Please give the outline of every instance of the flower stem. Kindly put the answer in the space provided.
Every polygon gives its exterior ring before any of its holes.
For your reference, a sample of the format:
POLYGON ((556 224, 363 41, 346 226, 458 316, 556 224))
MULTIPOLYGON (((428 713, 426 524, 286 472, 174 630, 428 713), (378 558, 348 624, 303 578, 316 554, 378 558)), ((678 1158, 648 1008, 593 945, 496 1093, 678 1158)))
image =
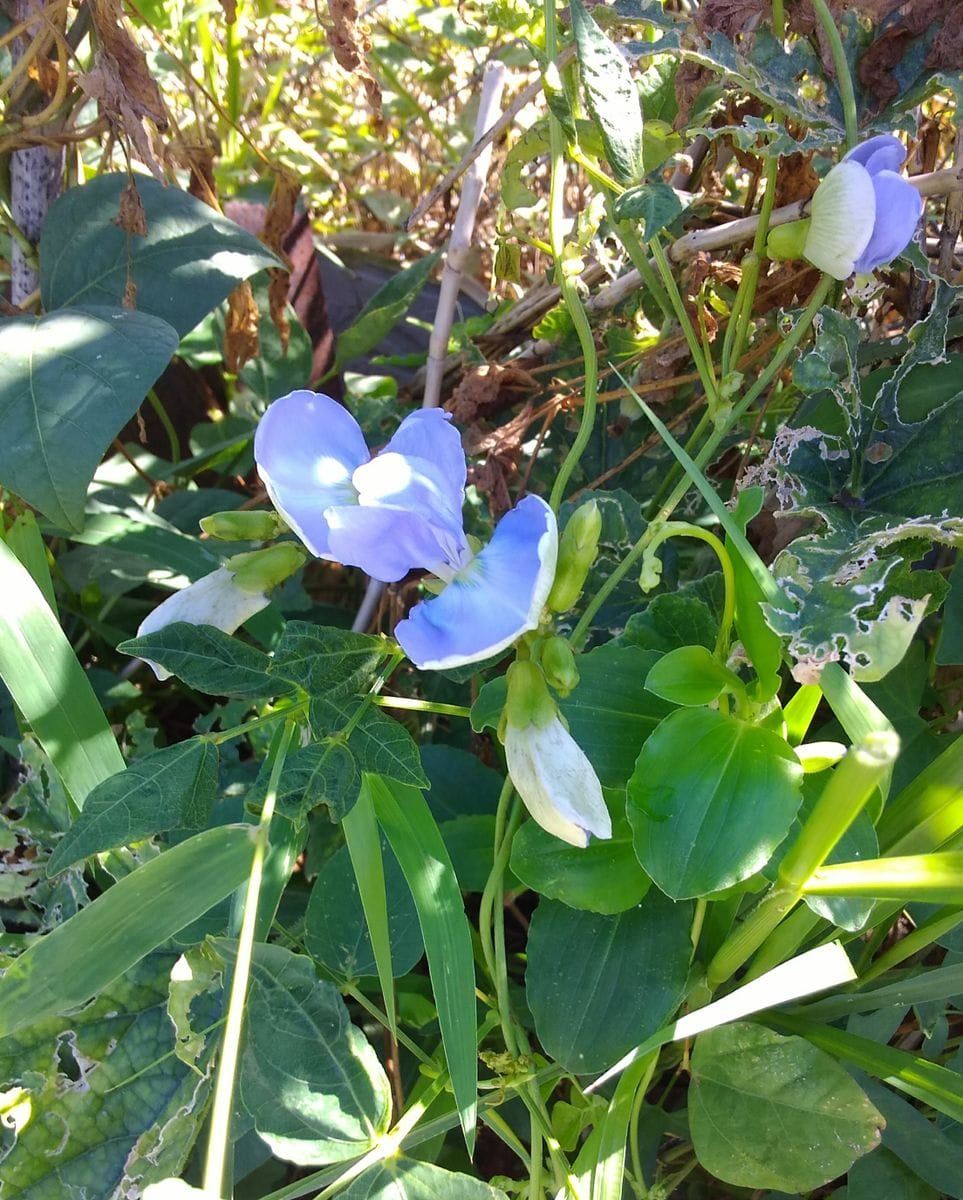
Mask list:
POLYGON ((855 94, 851 75, 840 34, 826 0, 812 0, 812 8, 828 41, 836 74, 836 79, 844 114, 846 150, 850 150, 856 145, 858 138, 858 123, 855 94))

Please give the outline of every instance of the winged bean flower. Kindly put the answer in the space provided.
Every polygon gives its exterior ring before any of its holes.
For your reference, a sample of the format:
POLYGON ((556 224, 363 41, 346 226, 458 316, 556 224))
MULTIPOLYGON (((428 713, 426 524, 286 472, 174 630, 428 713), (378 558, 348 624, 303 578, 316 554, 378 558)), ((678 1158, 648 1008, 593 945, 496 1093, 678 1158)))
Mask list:
POLYGON ((407 416, 382 452, 371 456, 358 422, 340 404, 323 394, 297 390, 273 402, 260 422, 255 439, 255 457, 261 478, 278 512, 315 556, 359 567, 376 580, 394 583, 413 569, 427 570, 447 584, 441 594, 420 604, 396 627, 395 636, 410 659, 420 668, 441 669, 479 661, 505 649, 537 625, 554 577, 558 539, 554 513, 539 497, 526 497, 500 521, 488 546, 473 554, 461 519, 467 468, 459 434, 442 410, 422 410, 407 416))
POLYGON ((889 133, 871 138, 848 152, 820 183, 811 201, 811 220, 803 250, 804 258, 839 281, 855 273, 867 273, 890 261, 905 249, 911 240, 922 212, 923 202, 919 192, 898 172, 908 153, 900 140, 889 133))

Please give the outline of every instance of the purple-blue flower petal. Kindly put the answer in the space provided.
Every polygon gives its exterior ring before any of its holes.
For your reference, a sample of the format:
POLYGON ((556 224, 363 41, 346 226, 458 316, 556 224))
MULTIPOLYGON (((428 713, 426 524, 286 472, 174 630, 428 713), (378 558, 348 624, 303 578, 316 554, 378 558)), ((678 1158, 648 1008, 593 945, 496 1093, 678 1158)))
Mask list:
POLYGON ((871 176, 876 198, 876 217, 870 241, 856 260, 854 270, 858 273, 865 273, 889 262, 904 250, 910 242, 916 229, 923 207, 922 196, 906 179, 890 170, 882 170, 871 176))
POLYGON ((901 141, 891 134, 883 134, 871 138, 850 150, 844 157, 843 161, 855 161, 864 167, 873 176, 883 170, 898 171, 907 157, 907 150, 901 141))
POLYGON ((275 508, 313 554, 323 558, 336 558, 330 547, 328 522, 325 513, 332 506, 357 504, 357 497, 351 479, 355 470, 370 458, 360 426, 344 407, 326 395, 299 389, 275 400, 261 419, 255 435, 254 454, 260 476, 275 508))
POLYGON ((385 454, 396 453, 418 463, 422 474, 433 482, 435 489, 434 503, 444 505, 446 509, 456 514, 460 524, 467 472, 467 465, 460 434, 451 422, 451 414, 436 408, 420 410, 406 416, 384 450, 385 454))
POLYGON ((363 505, 328 509, 330 556, 346 565, 361 567, 372 578, 385 582, 396 582, 417 567, 446 574, 448 545, 436 524, 420 513, 391 506, 363 505))
POLYGON ((558 540, 556 518, 547 504, 536 496, 525 497, 497 526, 491 541, 439 596, 421 603, 395 629, 396 638, 414 665, 428 669, 443 669, 483 660, 506 649, 525 632, 536 628, 555 575, 558 540))

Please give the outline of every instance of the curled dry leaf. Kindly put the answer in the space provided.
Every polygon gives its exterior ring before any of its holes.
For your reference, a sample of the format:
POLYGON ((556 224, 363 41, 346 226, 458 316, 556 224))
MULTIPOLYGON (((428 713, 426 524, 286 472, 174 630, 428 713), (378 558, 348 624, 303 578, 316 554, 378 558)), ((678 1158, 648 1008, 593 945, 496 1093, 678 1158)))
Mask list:
POLYGON ((236 375, 247 362, 256 356, 260 349, 258 328, 260 315, 249 280, 244 280, 230 294, 225 326, 224 359, 227 370, 236 375))
POLYGON ((361 79, 376 123, 380 124, 383 119, 382 99, 380 87, 367 66, 367 53, 370 48, 370 39, 363 27, 359 27, 359 16, 356 0, 327 0, 332 23, 328 31, 329 41, 337 62, 344 70, 358 75, 361 79))
MULTIPOLYGON (((276 175, 260 235, 261 240, 274 252, 286 260, 282 243, 294 223, 296 202, 301 188, 299 181, 290 173, 279 170, 276 175)), ((270 281, 268 294, 270 318, 278 331, 282 348, 286 353, 290 332, 290 328, 286 313, 291 271, 280 268, 271 268, 268 273, 270 281)))
POLYGON ((120 197, 118 213, 115 223, 122 229, 129 234, 143 237, 147 236, 148 228, 145 210, 133 176, 131 176, 120 197))
POLYGON ((150 119, 161 133, 168 128, 168 118, 158 86, 147 66, 144 54, 134 40, 121 10, 120 0, 91 0, 90 11, 98 43, 92 70, 78 77, 80 86, 87 95, 98 101, 104 114, 123 131, 141 159, 162 183, 163 176, 153 150, 145 119, 150 119))

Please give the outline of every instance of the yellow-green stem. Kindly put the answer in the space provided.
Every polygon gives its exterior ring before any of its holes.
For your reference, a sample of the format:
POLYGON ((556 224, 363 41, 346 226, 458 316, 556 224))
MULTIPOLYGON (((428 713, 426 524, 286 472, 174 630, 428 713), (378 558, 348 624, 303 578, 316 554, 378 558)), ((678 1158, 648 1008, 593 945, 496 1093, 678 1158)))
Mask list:
POLYGON ((826 0, 811 0, 814 13, 817 18, 828 41, 836 75, 836 79, 844 114, 846 150, 850 150, 855 146, 858 139, 858 124, 855 95, 852 79, 840 34, 826 0))

